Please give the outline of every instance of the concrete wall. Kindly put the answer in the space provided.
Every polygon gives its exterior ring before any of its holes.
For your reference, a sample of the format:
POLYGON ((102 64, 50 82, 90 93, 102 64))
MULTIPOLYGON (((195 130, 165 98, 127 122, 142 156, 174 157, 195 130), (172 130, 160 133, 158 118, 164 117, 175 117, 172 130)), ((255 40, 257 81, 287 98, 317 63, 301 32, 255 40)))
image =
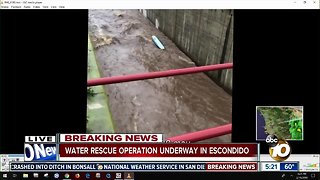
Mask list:
MULTIPOLYGON (((157 28, 165 34, 186 54, 198 65, 206 65, 233 62, 233 10, 141 10, 141 12, 155 24, 157 28)), ((227 91, 232 92, 232 70, 224 70, 209 72, 207 74, 227 91)))

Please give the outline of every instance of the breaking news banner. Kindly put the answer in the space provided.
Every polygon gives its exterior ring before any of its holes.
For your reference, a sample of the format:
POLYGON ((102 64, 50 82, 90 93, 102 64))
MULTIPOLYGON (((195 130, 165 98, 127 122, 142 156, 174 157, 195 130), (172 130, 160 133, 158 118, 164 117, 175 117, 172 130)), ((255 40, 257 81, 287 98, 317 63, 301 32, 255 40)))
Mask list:
POLYGON ((62 161, 133 161, 137 162, 146 161, 215 161, 257 161, 258 159, 257 155, 258 149, 258 145, 253 143, 241 144, 201 144, 159 143, 140 143, 142 144, 134 143, 116 143, 112 144, 59 144, 59 160, 62 161))
POLYGON ((191 172, 200 171, 250 171, 258 171, 258 166, 257 162, 121 162, 123 163, 115 162, 106 163, 102 162, 77 162, 79 163, 71 162, 45 162, 34 162, 30 163, 24 162, 12 162, 10 165, 10 171, 15 172, 25 172, 44 171, 49 172, 53 171, 55 172, 60 171, 64 172, 70 171, 85 172, 124 171, 182 171, 193 171, 191 172))
POLYGON ((117 143, 142 142, 149 142, 147 143, 156 142, 163 142, 163 135, 161 134, 61 134, 59 135, 60 139, 59 143, 108 143, 108 142, 113 143, 117 143))
POLYGON ((57 156, 56 140, 55 136, 25 136, 24 153, 24 161, 55 161, 57 156))

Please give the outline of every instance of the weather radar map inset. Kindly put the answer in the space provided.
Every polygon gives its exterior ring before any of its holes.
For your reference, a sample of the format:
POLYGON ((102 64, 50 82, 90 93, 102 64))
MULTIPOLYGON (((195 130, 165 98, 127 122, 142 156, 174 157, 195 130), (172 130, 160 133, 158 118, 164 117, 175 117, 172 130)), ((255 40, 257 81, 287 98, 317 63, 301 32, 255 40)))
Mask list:
POLYGON ((279 139, 290 140, 303 140, 303 106, 256 106, 256 139, 259 141, 265 141, 268 135, 276 135, 279 139))

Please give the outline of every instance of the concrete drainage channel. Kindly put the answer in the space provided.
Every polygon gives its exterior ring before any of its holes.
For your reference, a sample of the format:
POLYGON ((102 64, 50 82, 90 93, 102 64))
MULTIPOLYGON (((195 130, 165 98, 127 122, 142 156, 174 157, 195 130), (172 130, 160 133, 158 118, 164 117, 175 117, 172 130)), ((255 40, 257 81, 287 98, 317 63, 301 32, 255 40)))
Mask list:
MULTIPOLYGON (((108 103, 108 97, 105 92, 104 86, 96 86, 92 87, 88 87, 87 90, 87 133, 114 133, 114 125, 108 103)), ((89 36, 88 38, 88 79, 100 78, 101 77, 99 69, 96 60, 93 48, 89 36)))
MULTIPOLYGON (((129 82, 104 85, 107 89, 105 98, 111 112, 113 121, 108 122, 115 125, 113 130, 118 133, 163 133, 165 138, 174 137, 179 135, 198 131, 231 123, 232 97, 213 81, 205 73, 196 73, 187 75, 175 76, 129 82)), ((102 77, 117 77, 127 75, 131 75, 164 71, 176 69, 195 68, 196 66, 194 62, 176 46, 177 45, 158 29, 145 17, 137 10, 89 10, 89 32, 93 50, 98 68, 102 77), (164 50, 158 48, 152 40, 152 36, 156 36, 161 41, 165 48, 164 50)), ((93 114, 93 110, 103 109, 100 105, 94 104, 88 104, 88 113, 89 117, 88 128, 93 133, 108 132, 106 119, 101 124, 97 114, 93 114), (92 119, 96 115, 98 119, 92 119)), ((230 134, 210 139, 205 142, 230 142, 230 134)), ((97 78, 88 77, 89 81, 97 78)), ((104 115, 100 115, 104 119, 104 115)))

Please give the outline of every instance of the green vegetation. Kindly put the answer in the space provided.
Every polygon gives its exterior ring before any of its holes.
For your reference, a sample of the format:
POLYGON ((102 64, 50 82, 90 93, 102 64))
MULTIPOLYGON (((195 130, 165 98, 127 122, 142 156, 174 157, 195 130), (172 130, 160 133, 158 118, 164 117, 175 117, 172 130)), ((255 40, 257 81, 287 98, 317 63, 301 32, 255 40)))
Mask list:
POLYGON ((302 124, 302 109, 291 107, 258 107, 258 111, 260 111, 263 116, 265 120, 266 125, 265 127, 268 134, 273 134, 277 136, 279 138, 287 139, 302 140, 302 131, 303 133, 302 124))
MULTIPOLYGON (((89 134, 94 132, 91 130, 93 129, 91 129, 87 127, 86 132, 86 133, 90 133, 89 134)), ((87 116, 87 122, 86 120, 87 124, 88 124, 89 120, 89 116, 87 116)), ((87 126, 88 126, 88 125, 87 125, 87 126)))
MULTIPOLYGON (((104 88, 104 86, 92 86, 87 88, 87 133, 113 133, 115 128, 113 122, 112 117, 109 106, 108 97, 104 88)), ((88 79, 93 79, 102 77, 99 70, 98 64, 96 60, 92 45, 89 36, 88 39, 88 79)))
POLYGON ((87 87, 87 97, 92 97, 96 94, 93 89, 89 87, 88 89, 87 87))

